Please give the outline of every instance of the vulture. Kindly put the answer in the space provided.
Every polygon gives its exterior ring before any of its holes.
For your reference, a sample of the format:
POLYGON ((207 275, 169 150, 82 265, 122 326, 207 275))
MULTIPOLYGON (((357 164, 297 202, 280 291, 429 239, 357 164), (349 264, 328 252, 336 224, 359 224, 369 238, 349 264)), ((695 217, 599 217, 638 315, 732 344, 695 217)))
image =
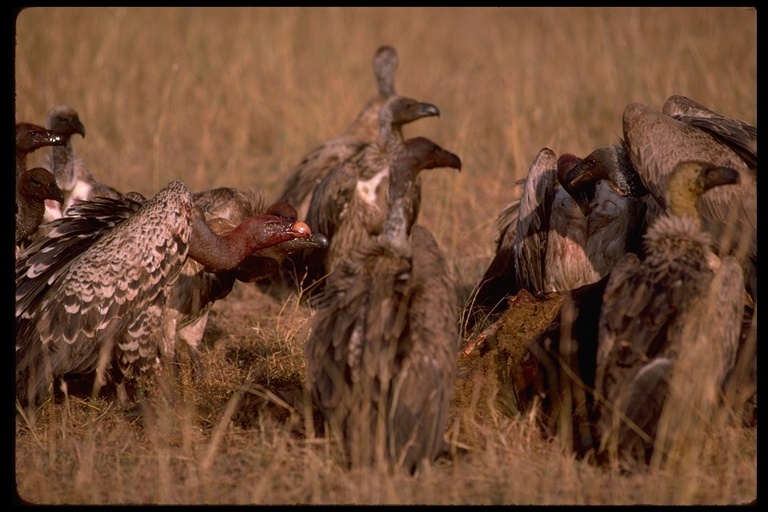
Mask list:
POLYGON ((613 145, 598 148, 582 160, 567 152, 558 158, 550 148, 540 150, 530 168, 523 184, 522 196, 506 206, 497 219, 496 252, 468 305, 466 331, 470 331, 484 318, 495 317, 507 307, 506 297, 525 289, 533 294, 560 293, 597 281, 608 273, 625 252, 633 250, 638 244, 646 207, 643 200, 618 193, 610 181, 593 181, 587 195, 584 184, 580 190, 572 190, 565 179, 583 166, 593 165, 597 161, 614 170, 630 165, 622 146, 613 145), (589 211, 583 208, 577 198, 577 192, 588 199, 589 211))
MULTIPOLYGON (((308 238, 294 238, 254 252, 233 269, 213 271, 189 257, 184 264, 177 280, 171 288, 167 314, 175 319, 177 336, 189 348, 194 370, 199 376, 202 372, 198 351, 207 323, 208 315, 215 301, 222 300, 230 294, 236 281, 253 282, 273 275, 287 255, 295 251, 327 247, 328 242, 323 234, 315 232, 308 238)), ((262 212, 295 221, 297 217, 296 210, 289 204, 282 202, 275 203, 265 209, 261 193, 227 187, 222 187, 194 193, 194 203, 203 212, 207 224, 219 235, 225 235, 234 229, 247 218, 262 212)))
POLYGON ((17 247, 25 239, 36 232, 43 220, 46 198, 60 203, 64 201, 63 193, 57 185, 54 175, 42 167, 37 167, 24 171, 20 176, 16 185, 16 241, 17 247))
POLYGON ((744 310, 744 279, 741 267, 735 257, 725 254, 720 260, 712 253, 712 238, 701 219, 697 203, 704 201, 708 190, 738 184, 743 175, 741 171, 701 161, 682 161, 668 174, 664 183, 666 213, 653 220, 643 237, 643 258, 628 252, 615 266, 605 286, 599 320, 594 393, 600 401, 597 429, 600 445, 597 458, 630 471, 638 465, 650 463, 655 454, 662 460, 677 432, 688 445, 696 441, 685 433, 694 417, 707 421, 726 376, 735 363, 744 310))
POLYGON ((168 297, 186 260, 191 258, 215 272, 234 268, 255 251, 297 238, 311 238, 307 224, 268 214, 254 215, 224 236, 217 235, 205 222, 195 207, 192 193, 184 182, 176 180, 170 183, 151 198, 141 203, 139 194, 79 201, 72 206, 67 216, 54 220, 48 233, 31 244, 16 262, 16 396, 20 406, 32 411, 50 396, 54 380, 69 374, 96 374, 95 394, 108 376, 115 378, 121 403, 126 401, 124 382, 136 379, 142 389, 150 389, 148 378, 163 373, 161 358, 173 351, 173 326, 165 322, 168 297))
MULTIPOLYGON (((387 211, 387 191, 391 161, 396 150, 403 142, 402 128, 404 124, 429 116, 439 116, 439 109, 434 105, 401 96, 391 96, 378 112, 379 132, 377 140, 366 145, 360 153, 333 168, 316 188, 312 198, 306 220, 311 229, 326 234, 330 243, 328 250, 314 252, 304 259, 308 273, 306 283, 311 284, 320 279, 335 267, 342 258, 354 248, 381 232, 387 211)), ((417 218, 420 205, 420 181, 417 174, 414 183, 414 198, 409 203, 409 217, 417 218)))
POLYGON ((294 205, 300 218, 305 218, 315 187, 334 167, 360 151, 368 143, 375 141, 378 135, 378 110, 388 98, 395 95, 395 74, 398 64, 398 57, 395 49, 390 46, 380 46, 374 55, 373 68, 379 94, 367 102, 365 106, 345 132, 324 142, 304 156, 302 160, 293 170, 278 200, 294 205))
POLYGON ((348 464, 352 467, 382 464, 415 472, 420 464, 434 459, 443 446, 443 435, 455 380, 458 349, 458 324, 455 289, 446 260, 429 230, 414 223, 413 209, 417 196, 417 176, 422 170, 445 167, 461 169, 460 158, 422 137, 415 137, 398 146, 392 158, 386 219, 381 233, 348 253, 330 274, 313 321, 306 347, 308 385, 315 403, 322 412, 333 438, 342 440, 348 464))
MULTIPOLYGON (((655 210, 656 215, 667 210, 667 199, 664 194, 668 177, 677 164, 683 161, 698 160, 733 169, 741 175, 737 184, 718 187, 703 195, 697 206, 706 231, 712 234, 715 252, 718 256, 735 255, 744 268, 746 285, 754 300, 757 296, 757 270, 756 129, 741 121, 721 116, 681 96, 672 96, 665 104, 663 113, 635 101, 627 105, 623 113, 623 140, 634 170, 642 184, 631 193, 637 196, 649 193, 659 206, 655 210)), ((574 179, 573 186, 578 186, 579 180, 594 181, 607 178, 604 168, 596 167, 574 179)))
POLYGON ((23 172, 27 170, 27 156, 36 150, 46 146, 60 146, 65 144, 64 139, 59 135, 40 126, 31 123, 23 122, 15 124, 16 179, 18 180, 23 172))
POLYGON ((64 193, 65 199, 61 206, 49 204, 46 213, 46 222, 61 217, 76 200, 94 197, 109 197, 118 198, 121 194, 110 186, 97 182, 86 166, 82 159, 76 157, 71 139, 73 135, 78 134, 84 138, 86 133, 85 127, 79 118, 77 111, 68 105, 56 105, 47 114, 46 125, 49 130, 59 135, 64 141, 64 145, 52 147, 50 166, 55 176, 58 185, 64 193))

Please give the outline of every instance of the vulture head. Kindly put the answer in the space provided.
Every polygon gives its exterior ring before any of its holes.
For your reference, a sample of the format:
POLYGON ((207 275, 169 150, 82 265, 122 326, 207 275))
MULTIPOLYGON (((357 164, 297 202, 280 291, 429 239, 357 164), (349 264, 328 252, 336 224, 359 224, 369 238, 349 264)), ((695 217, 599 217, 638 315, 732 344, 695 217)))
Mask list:
POLYGON ((244 282, 253 282, 270 275, 277 271, 279 267, 288 255, 297 251, 308 249, 327 249, 329 245, 329 240, 324 234, 317 232, 312 232, 308 225, 303 222, 297 220, 297 213, 294 207, 283 201, 279 201, 269 206, 265 213, 294 222, 294 229, 297 233, 297 236, 257 251, 253 253, 240 263, 234 271, 237 280, 244 282), (309 233, 308 237, 302 235, 309 233))
POLYGON ((62 190, 57 185, 54 175, 46 169, 41 167, 36 167, 26 171, 20 178, 17 186, 19 195, 26 198, 44 200, 48 199, 63 203, 64 199, 62 190))
POLYGON ((16 194, 17 207, 16 214, 16 243, 18 244, 27 237, 37 232, 38 228, 43 221, 46 200, 52 200, 63 204, 64 198, 62 190, 58 187, 54 175, 46 169, 40 167, 36 167, 23 172, 18 178, 16 194))
POLYGON ((587 156, 577 162, 571 158, 565 161, 563 165, 558 160, 558 178, 561 184, 577 203, 582 212, 586 217, 590 212, 590 205, 594 199, 597 183, 602 180, 608 182, 621 196, 636 197, 644 197, 648 192, 639 176, 632 165, 627 152, 623 144, 618 144, 599 147, 587 156))
POLYGON ((16 124, 15 128, 16 134, 15 142, 17 155, 26 156, 27 154, 45 146, 60 146, 66 144, 66 139, 59 134, 32 123, 21 122, 16 124))
POLYGON ((202 215, 195 215, 193 223, 189 251, 189 257, 193 259, 212 271, 231 270, 235 268, 256 251, 263 250, 282 243, 304 239, 311 240, 313 233, 306 223, 267 213, 255 215, 246 219, 230 232, 222 236, 216 234, 206 222, 202 215))
POLYGON ((732 168, 716 166, 702 161, 684 161, 677 164, 668 177, 666 186, 669 209, 671 214, 677 216, 692 216, 698 218, 699 214, 696 208, 696 204, 699 198, 709 189, 723 185, 736 184, 740 182, 740 173, 732 168))
POLYGON ((428 139, 420 136, 406 140, 397 150, 393 159, 394 163, 390 179, 395 181, 400 177, 410 172, 413 177, 423 170, 439 168, 451 168, 461 170, 461 160, 456 154, 444 149, 428 139))
POLYGON ((86 132, 85 127, 80 120, 76 110, 66 105, 59 105, 54 107, 48 112, 47 117, 46 125, 48 129, 68 139, 75 134, 80 134, 84 139, 86 132))
POLYGON ((387 200, 389 208, 382 234, 400 244, 404 244, 416 217, 414 203, 416 199, 416 179, 422 170, 441 168, 448 168, 461 169, 461 161, 458 156, 444 149, 425 137, 415 137, 405 141, 397 147, 393 155, 390 172, 388 194, 387 200))
POLYGON ((380 132, 387 133, 391 131, 399 132, 403 125, 425 117, 436 116, 441 115, 438 107, 432 104, 418 101, 414 99, 402 96, 391 96, 382 106, 379 112, 379 128, 380 132))

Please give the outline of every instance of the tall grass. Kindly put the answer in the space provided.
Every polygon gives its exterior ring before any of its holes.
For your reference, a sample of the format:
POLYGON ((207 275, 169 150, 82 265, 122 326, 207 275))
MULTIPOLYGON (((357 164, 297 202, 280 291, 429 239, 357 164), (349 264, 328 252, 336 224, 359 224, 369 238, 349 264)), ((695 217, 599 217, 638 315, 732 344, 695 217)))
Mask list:
MULTIPOLYGON (((62 102, 77 108, 88 136, 73 143, 95 177, 121 190, 152 194, 177 177, 199 190, 222 185, 259 189, 276 199, 292 167, 316 144, 341 132, 375 91, 371 58, 380 44, 393 44, 401 58, 396 81, 398 92, 439 106, 442 115, 405 126, 405 136, 425 135, 462 157, 462 172, 426 174, 420 221, 434 232, 461 286, 472 287, 493 255, 494 217, 520 192, 515 186, 541 147, 583 155, 621 137, 621 109, 632 100, 658 108, 672 94, 684 94, 719 112, 756 124, 756 10, 742 8, 44 8, 22 10, 16 21, 16 119, 44 124, 47 109, 62 102)), ((314 431, 310 418, 290 404, 265 406, 248 382, 301 388, 307 307, 291 302, 278 304, 245 286, 217 306, 209 329, 205 379, 191 383, 192 396, 162 421, 140 427, 124 419, 108 401, 77 399, 48 407, 35 429, 19 429, 16 438, 16 484, 24 499, 46 503, 484 503, 584 504, 607 503, 734 503, 756 497, 756 432, 746 429, 721 429, 706 445, 709 462, 680 475, 657 471, 628 477, 595 468, 564 453, 556 442, 542 440, 529 420, 496 413, 475 414, 482 402, 457 411, 449 430, 470 443, 471 451, 440 462, 416 477, 345 473, 336 463, 337 449, 314 431), (227 404, 236 412, 226 422, 227 404)), ((28 163, 46 165, 47 151, 37 151, 28 163)))

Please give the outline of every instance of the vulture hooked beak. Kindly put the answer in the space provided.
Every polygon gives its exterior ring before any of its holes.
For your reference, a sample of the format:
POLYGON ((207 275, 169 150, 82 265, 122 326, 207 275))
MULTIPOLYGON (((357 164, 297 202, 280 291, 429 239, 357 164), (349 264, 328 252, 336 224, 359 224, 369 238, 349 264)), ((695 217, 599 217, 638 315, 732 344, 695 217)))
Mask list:
POLYGON ((418 104, 418 113, 421 115, 418 117, 440 116, 440 111, 438 107, 432 104, 423 102, 418 104))
POLYGON ((557 178, 561 185, 577 204, 583 215, 587 217, 591 210, 591 204, 595 196, 597 182, 601 179, 591 172, 591 167, 582 165, 584 163, 581 159, 570 153, 564 153, 558 158, 557 165, 557 178))
POLYGON ((86 131, 85 127, 82 122, 78 119, 74 125, 73 128, 73 133, 77 133, 81 135, 84 139, 86 135, 86 131))
POLYGON ((728 184, 738 184, 740 181, 740 176, 739 172, 731 168, 714 166, 708 166, 701 171, 696 181, 696 184, 703 192, 717 186, 728 184))
POLYGON ((62 191, 57 185, 55 181, 49 185, 48 190, 49 195, 45 200, 53 200, 57 202, 62 205, 64 204, 64 196, 62 191))
POLYGON ((296 221, 292 226, 291 231, 296 234, 296 238, 279 244, 275 247, 286 249, 290 252, 300 249, 327 248, 329 245, 329 241, 326 235, 318 232, 312 232, 310 227, 305 223, 301 221, 296 221))

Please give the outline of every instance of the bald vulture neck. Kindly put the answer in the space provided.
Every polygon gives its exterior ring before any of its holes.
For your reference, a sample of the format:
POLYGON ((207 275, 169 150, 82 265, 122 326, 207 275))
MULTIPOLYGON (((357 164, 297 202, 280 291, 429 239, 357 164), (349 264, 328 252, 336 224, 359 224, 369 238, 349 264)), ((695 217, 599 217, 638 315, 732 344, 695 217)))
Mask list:
POLYGON ((188 256, 214 271, 229 270, 237 266, 248 256, 255 251, 275 245, 295 238, 295 234, 287 229, 288 220, 283 221, 286 225, 282 230, 276 229, 275 217, 271 215, 259 215, 245 219, 239 226, 223 236, 217 234, 199 217, 195 214, 188 256))
POLYGON ((378 125, 379 127, 379 142, 384 148, 388 154, 392 154, 397 144, 401 143, 403 139, 402 132, 402 127, 393 123, 391 112, 382 110, 380 112, 378 125))
POLYGON ((68 137, 66 145, 62 146, 56 146, 52 147, 52 169, 58 185, 62 190, 67 192, 73 189, 76 181, 75 162, 73 147, 68 137))
POLYGON ((398 245, 406 245, 413 222, 413 205, 416 195, 415 173, 410 168, 413 164, 410 159, 397 158, 391 165, 388 192, 388 212, 381 235, 398 245))
POLYGON ((406 213, 408 209, 406 198, 399 197, 389 205, 389 211, 387 217, 382 233, 382 237, 387 239, 396 245, 401 246, 406 245, 410 232, 410 226, 406 218, 406 213))

